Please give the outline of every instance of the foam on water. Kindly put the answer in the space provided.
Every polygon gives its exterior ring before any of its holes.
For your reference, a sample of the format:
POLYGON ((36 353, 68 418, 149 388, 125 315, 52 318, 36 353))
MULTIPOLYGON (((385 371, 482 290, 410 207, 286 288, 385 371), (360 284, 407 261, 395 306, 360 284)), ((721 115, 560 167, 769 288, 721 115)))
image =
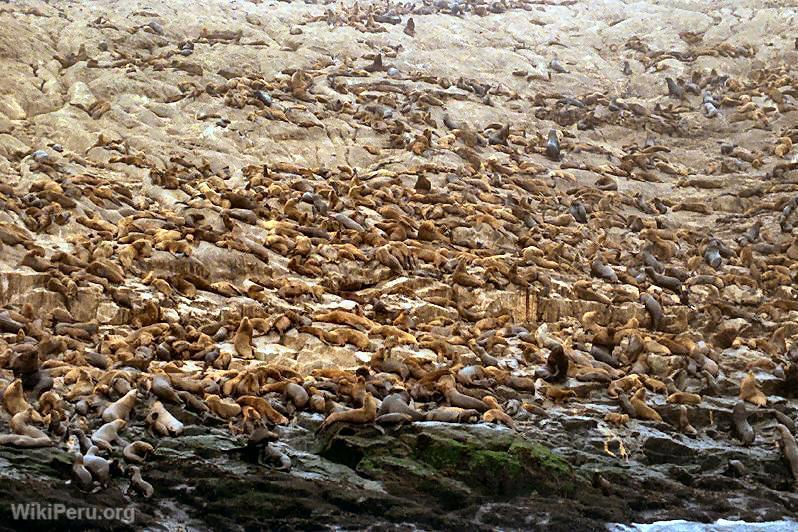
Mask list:
POLYGON ((713 523, 701 523, 682 520, 663 521, 647 524, 633 524, 629 525, 617 524, 608 525, 608 531, 613 532, 731 532, 744 532, 764 530, 771 532, 791 532, 798 529, 798 522, 789 520, 755 523, 750 523, 743 521, 736 521, 721 519, 713 523))

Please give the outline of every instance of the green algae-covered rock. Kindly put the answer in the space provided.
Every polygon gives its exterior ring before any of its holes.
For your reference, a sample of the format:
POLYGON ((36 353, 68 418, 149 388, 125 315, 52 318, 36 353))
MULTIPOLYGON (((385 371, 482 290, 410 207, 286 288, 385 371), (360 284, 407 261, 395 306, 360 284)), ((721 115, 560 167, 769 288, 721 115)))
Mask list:
POLYGON ((546 447, 510 430, 482 425, 461 425, 425 422, 411 425, 402 429, 401 435, 393 436, 381 433, 370 427, 342 427, 327 440, 322 455, 328 459, 349 465, 364 476, 384 482, 388 491, 405 491, 410 489, 430 493, 446 506, 451 502, 488 497, 508 497, 527 494, 534 491, 565 495, 573 490, 576 478, 570 466, 546 447))

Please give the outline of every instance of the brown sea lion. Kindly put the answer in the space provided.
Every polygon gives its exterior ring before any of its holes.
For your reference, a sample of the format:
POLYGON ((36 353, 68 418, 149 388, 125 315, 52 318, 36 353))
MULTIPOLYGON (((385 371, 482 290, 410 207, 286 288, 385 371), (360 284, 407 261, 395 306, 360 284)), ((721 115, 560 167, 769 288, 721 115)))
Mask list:
POLYGON ((18 413, 26 411, 31 408, 24 397, 22 383, 20 379, 16 379, 8 385, 3 393, 2 400, 3 406, 12 416, 18 413))
POLYGON ((145 418, 152 431, 156 434, 163 436, 179 436, 183 431, 184 425, 179 421, 170 413, 166 409, 160 401, 156 401, 151 407, 149 412, 145 418))
POLYGON ((514 430, 516 429, 513 419, 506 413, 504 411, 494 397, 490 396, 484 396, 482 400, 491 408, 483 413, 483 421, 490 423, 500 423, 514 430))
POLYGON ((636 418, 651 421, 661 422, 662 418, 658 412, 645 403, 645 388, 640 388, 635 393, 630 400, 636 418))
POLYGON ((745 401, 749 402, 757 406, 762 407, 767 404, 767 398, 760 388, 753 373, 750 372, 741 380, 739 397, 745 401))
POLYGON ((136 390, 130 390, 121 398, 104 409, 101 418, 102 416, 103 421, 110 422, 118 419, 122 420, 126 420, 135 406, 136 402, 137 392, 136 390))
POLYGON ((132 490, 137 492, 145 498, 150 498, 154 492, 153 486, 142 478, 140 467, 136 466, 130 466, 129 471, 131 474, 131 482, 130 486, 132 490))
POLYGON ((419 421, 424 419, 425 415, 417 410, 408 405, 405 397, 406 393, 392 393, 383 400, 378 411, 378 416, 384 416, 388 414, 400 414, 409 416, 413 421, 419 421))
POLYGON ((253 329, 251 324, 249 318, 245 316, 241 320, 238 328, 234 336, 233 342, 236 353, 245 358, 252 358, 253 354, 252 341, 252 337, 253 329))
POLYGON ((454 407, 439 407, 426 412, 426 419, 429 421, 438 421, 450 423, 473 423, 480 419, 480 414, 477 410, 454 407))
POLYGON ((444 395, 449 405, 467 409, 473 409, 482 412, 488 410, 488 406, 482 401, 473 397, 463 394, 457 390, 454 377, 450 375, 445 375, 438 381, 437 386, 438 390, 444 395))
POLYGON ((563 382, 567 379, 567 375, 569 366, 569 360, 562 345, 556 345, 551 351, 547 359, 546 365, 535 370, 535 376, 543 379, 548 382, 559 383, 563 382))
POLYGON ((114 443, 120 440, 118 432, 124 428, 127 424, 126 420, 116 419, 106 423, 100 427, 92 434, 91 439, 94 444, 100 448, 106 450, 111 450, 114 443))
POLYGON ((377 416, 377 401, 369 392, 365 397, 362 407, 339 412, 333 412, 327 417, 317 430, 317 432, 321 432, 334 423, 340 422, 360 424, 365 424, 374 422, 377 416))
POLYGON ((123 448, 123 456, 128 462, 139 463, 143 463, 149 453, 153 452, 154 450, 153 446, 144 441, 134 441, 123 448))

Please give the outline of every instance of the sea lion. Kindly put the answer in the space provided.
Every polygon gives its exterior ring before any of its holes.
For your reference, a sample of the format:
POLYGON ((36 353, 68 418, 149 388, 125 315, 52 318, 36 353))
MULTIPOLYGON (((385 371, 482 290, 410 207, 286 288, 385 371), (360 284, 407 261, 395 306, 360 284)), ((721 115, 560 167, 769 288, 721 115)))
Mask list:
POLYGON ((701 403, 702 399, 700 395, 688 392, 676 391, 678 392, 671 393, 666 399, 666 403, 697 405, 701 403))
POLYGON ((78 451, 84 454, 94 445, 91 441, 80 428, 76 428, 70 427, 69 434, 69 441, 74 442, 74 450, 78 451))
POLYGON ((284 391, 286 397, 292 401, 296 408, 303 409, 308 404, 309 398, 307 390, 302 386, 292 382, 286 384, 284 391))
POLYGON ((749 402, 757 406, 762 407, 767 404, 767 398, 763 392, 760 389, 755 377, 751 371, 741 380, 739 397, 745 401, 749 402))
POLYGON ((241 377, 235 385, 233 393, 229 393, 225 386, 222 389, 225 394, 235 396, 250 395, 259 393, 260 389, 259 378, 253 373, 247 372, 241 375, 241 377))
POLYGON ((128 462, 139 463, 143 463, 145 460, 148 454, 154 451, 153 446, 144 441, 134 441, 123 448, 123 456, 128 462))
POLYGON ((494 397, 490 396, 483 397, 483 402, 489 406, 489 410, 483 413, 483 420, 487 423, 500 423, 514 430, 516 429, 512 418, 506 413, 503 410, 494 397))
POLYGON ((83 464, 87 470, 91 473, 92 477, 102 485, 106 485, 110 478, 110 473, 111 461, 108 460, 98 455, 99 449, 96 445, 92 445, 83 456, 83 464))
POLYGON ((130 487, 135 491, 141 494, 145 498, 150 498, 154 492, 153 486, 142 478, 140 467, 136 466, 130 466, 129 471, 131 474, 131 482, 130 487))
POLYGON ((618 398, 620 393, 634 391, 645 384, 644 383, 640 376, 634 373, 630 374, 615 380, 611 381, 608 387, 608 396, 612 398, 618 398))
POLYGON ((392 393, 383 400, 378 411, 378 416, 384 416, 390 414, 400 414, 409 416, 412 420, 417 421, 423 420, 425 416, 423 413, 409 406, 402 393, 392 393))
MULTIPOLYGON (((608 365, 613 368, 619 368, 622 364, 612 356, 611 351, 612 348, 593 343, 590 350, 590 354, 595 360, 608 365)), ((576 376, 580 380, 585 378, 584 373, 576 376)))
POLYGON ((664 314, 662 307, 658 301, 654 297, 647 293, 643 293, 640 297, 640 300, 644 305, 651 318, 651 328, 655 331, 659 330, 664 314))
POLYGON ((94 384, 91 376, 87 370, 83 368, 75 368, 65 375, 64 380, 65 383, 72 383, 69 392, 65 393, 65 398, 71 402, 80 397, 91 395, 94 390, 94 384))
POLYGON ((241 396, 236 401, 239 405, 252 407, 263 417, 269 420, 271 423, 279 425, 287 425, 289 422, 288 418, 277 411, 272 406, 267 400, 261 397, 249 396, 241 396))
POLYGON ((565 388, 560 386, 548 385, 543 388, 543 392, 545 397, 555 402, 566 401, 569 399, 576 397, 576 392, 570 389, 565 388))
POLYGON ((12 416, 18 414, 16 413, 24 412, 31 408, 24 397, 22 383, 20 379, 15 379, 5 389, 2 396, 2 402, 4 407, 12 416))
POLYGON ((722 258, 718 246, 714 244, 714 241, 711 241, 706 247, 704 252, 703 257, 706 263, 716 270, 720 269, 722 262, 722 258))
POLYGON ((795 435, 796 430, 796 426, 794 421, 790 417, 783 413, 774 409, 767 411, 774 416, 779 423, 785 426, 795 435))
POLYGON ((689 419, 688 411, 686 406, 680 405, 678 409, 678 422, 679 430, 683 433, 688 435, 692 437, 697 435, 697 430, 690 424, 689 419))
POLYGON ((787 462, 794 481, 798 482, 798 446, 794 437, 786 426, 779 424, 775 427, 780 437, 780 445, 785 458, 787 462))
POLYGON ((0 312, 0 331, 7 333, 16 334, 21 330, 25 331, 26 326, 22 321, 29 321, 20 316, 22 320, 18 320, 6 310, 4 310, 0 312))
POLYGON ((189 392, 180 390, 176 392, 183 404, 185 404, 188 409, 202 416, 210 412, 210 410, 201 397, 189 392))
POLYGON ((34 426, 30 425, 31 420, 31 413, 35 413, 35 410, 30 409, 23 412, 19 412, 13 416, 9 423, 9 427, 17 434, 27 436, 36 439, 49 439, 47 435, 39 429, 34 426))
POLYGON ((101 418, 102 416, 103 421, 110 422, 119 419, 126 420, 135 406, 137 394, 137 390, 130 390, 121 398, 104 409, 101 418))
POLYGON ((278 438, 277 434, 269 430, 264 425, 260 425, 255 427, 248 437, 247 444, 248 447, 255 447, 265 443, 276 441, 278 438))
POLYGON ((584 204, 578 201, 574 201, 569 207, 569 211, 573 217, 575 221, 581 224, 585 224, 588 222, 588 218, 586 210, 584 204))
POLYGON ((179 421, 170 413, 166 409, 160 401, 156 401, 151 407, 150 411, 145 418, 147 423, 155 434, 163 436, 179 436, 183 431, 183 424, 179 421))
POLYGON ((268 443, 263 449, 262 454, 262 459, 266 464, 271 465, 277 470, 282 471, 290 471, 292 467, 291 457, 286 453, 282 451, 272 443, 268 443))
POLYGON ((367 72, 377 72, 385 70, 385 68, 383 65, 382 54, 376 54, 373 59, 371 64, 362 68, 367 72))
POLYGON ((8 445, 23 448, 38 448, 51 446, 53 443, 49 437, 41 438, 36 438, 25 435, 18 435, 0 434, 0 445, 8 445))
POLYGON ((560 143, 558 133, 556 129, 550 129, 547 140, 545 153, 549 159, 556 161, 560 161, 560 143))
POLYGON ((413 17, 409 17, 403 30, 404 31, 402 32, 411 37, 415 37, 415 25, 413 17))
POLYGON ((567 375, 569 364, 569 360, 564 351, 563 346, 558 344, 551 350, 545 366, 536 369, 535 373, 535 377, 544 379, 545 381, 554 383, 563 382, 567 379, 567 375))
POLYGON ((426 412, 426 420, 431 421, 437 421, 451 423, 473 423, 480 419, 480 414, 477 410, 469 409, 465 409, 457 407, 439 407, 426 412))
POLYGON ((253 354, 252 341, 252 337, 253 329, 251 324, 249 318, 245 316, 241 320, 238 328, 234 336, 233 342, 236 353, 245 358, 252 358, 253 354))
POLYGON ((707 387, 702 388, 701 393, 705 395, 711 395, 718 396, 722 395, 722 391, 713 374, 704 368, 701 372, 701 376, 707 387))
POLYGON ((100 427, 92 434, 91 439, 94 444, 98 447, 105 450, 111 450, 113 443, 120 440, 118 433, 121 430, 127 425, 127 421, 120 419, 116 419, 106 423, 100 427))
POLYGON ((78 453, 73 462, 72 469, 72 477, 79 488, 85 491, 89 490, 93 484, 93 478, 91 473, 85 466, 83 460, 83 456, 78 453))
POLYGON ((591 272, 596 276, 612 283, 618 283, 618 277, 614 270, 600 259, 596 257, 591 263, 591 272))
POLYGON ((685 95, 685 89, 681 86, 676 83, 672 78, 666 77, 665 79, 668 90, 668 95, 675 98, 680 99, 684 99, 685 95))
POLYGON ((340 422, 362 424, 371 423, 375 421, 377 413, 377 402, 371 393, 367 393, 362 407, 350 409, 340 412, 334 412, 329 415, 320 426, 317 432, 321 432, 333 423, 340 422))
POLYGON ((682 283, 678 278, 658 273, 657 271, 647 266, 645 269, 646 274, 654 284, 660 287, 665 288, 674 292, 680 294, 682 290, 682 283))
POLYGON ((416 191, 424 193, 431 192, 432 188, 431 181, 427 177, 422 174, 419 174, 416 181, 414 187, 416 191))
POLYGON ((361 350, 365 350, 369 347, 370 343, 368 336, 361 332, 354 329, 346 328, 341 328, 329 331, 325 331, 324 339, 334 345, 338 345, 342 346, 346 344, 351 344, 361 350))
POLYGON ((741 478, 748 476, 748 470, 742 462, 738 460, 729 460, 727 471, 727 474, 730 474, 730 476, 741 478))
POLYGON ((612 484, 597 471, 594 471, 591 483, 594 488, 599 488, 604 496, 608 497, 613 494, 612 484))
POLYGON ((174 389, 170 380, 165 373, 157 373, 152 376, 150 390, 156 397, 162 401, 183 405, 182 402, 174 389))
POLYGON ((510 132, 510 128, 509 124, 505 124, 499 128, 496 132, 488 136, 488 145, 498 145, 507 146, 510 132))
POLYGON ((639 419, 658 422, 663 421, 659 413, 645 403, 646 392, 644 387, 637 390, 630 400, 630 403, 634 412, 634 417, 639 419))
POLYGON ((44 370, 40 370, 40 355, 45 356, 57 351, 63 351, 65 348, 65 344, 48 338, 39 342, 37 349, 26 352, 18 353, 12 362, 11 367, 15 377, 20 378, 22 382, 23 390, 30 390, 33 397, 37 397, 45 391, 50 389, 54 382, 48 371, 44 370))
POLYGON ((735 432, 745 446, 751 445, 755 438, 755 431, 748 421, 749 414, 744 401, 738 401, 735 405, 732 411, 732 418, 734 425, 735 432))
POLYGON ((239 415, 241 412, 241 406, 231 399, 229 398, 221 398, 220 396, 213 394, 209 394, 205 396, 205 403, 211 412, 223 419, 229 419, 239 415))
POLYGON ((446 375, 439 380, 437 384, 438 390, 443 394, 450 406, 468 409, 472 409, 481 412, 488 410, 488 406, 482 401, 473 397, 463 394, 457 390, 454 377, 450 375, 446 375))
POLYGON ((543 417, 548 417, 548 412, 544 408, 537 404, 533 403, 523 402, 521 406, 526 414, 528 413, 543 417))
POLYGON ((620 426, 627 425, 630 418, 628 414, 624 414, 615 412, 610 412, 605 415, 604 420, 610 423, 620 426))
MULTIPOLYGON (((340 310, 334 310, 328 312, 318 313, 313 316, 313 320, 318 321, 346 325, 358 329, 370 331, 380 328, 380 325, 367 318, 348 311, 340 310)), ((382 334, 378 332, 377 334, 382 334)))
POLYGON ((45 392, 39 397, 38 408, 38 412, 43 416, 45 416, 52 412, 58 412, 63 413, 64 409, 63 400, 56 392, 50 390, 45 392))
POLYGON ((380 425, 399 425, 407 423, 412 423, 413 419, 410 415, 396 412, 392 413, 389 413, 377 416, 375 422, 380 425))

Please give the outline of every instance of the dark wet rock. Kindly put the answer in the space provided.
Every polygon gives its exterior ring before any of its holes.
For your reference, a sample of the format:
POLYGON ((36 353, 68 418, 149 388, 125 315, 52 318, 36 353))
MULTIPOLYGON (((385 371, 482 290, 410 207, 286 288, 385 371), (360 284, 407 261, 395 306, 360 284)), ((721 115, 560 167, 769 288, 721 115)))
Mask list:
MULTIPOLYGON (((755 495, 755 511, 741 514, 751 519, 760 514, 775 515, 797 501, 795 495, 782 491, 792 481, 777 449, 752 447, 747 455, 701 437, 696 441, 639 426, 637 443, 624 437, 624 448, 590 418, 569 417, 526 428, 540 437, 534 439, 502 427, 424 422, 407 425, 399 430, 342 424, 318 440, 312 436, 319 419, 304 414, 297 425, 279 429, 280 442, 253 446, 243 437, 234 439, 223 429, 188 425, 182 437, 153 439, 134 427, 132 436, 150 441, 157 449, 142 467, 142 477, 156 489, 153 498, 145 500, 126 493, 129 481, 122 475, 113 478, 107 491, 89 496, 57 479, 68 473, 73 461, 68 453, 52 449, 19 450, 0 446, 0 493, 8 501, 40 500, 74 505, 137 506, 136 526, 174 521, 203 523, 210 528, 310 527, 322 521, 365 527, 375 523, 413 522, 425 527, 472 526, 479 530, 500 527, 517 527, 520 522, 564 528, 575 522, 586 528, 597 528, 606 523, 661 516, 696 518, 681 507, 685 497, 708 509, 703 515, 709 520, 728 515, 730 494, 740 489, 739 481, 729 476, 731 460, 737 465, 732 470, 764 484, 755 495), (616 461, 607 451, 620 456, 639 444, 646 463, 616 461), (291 461, 290 473, 262 450, 272 444, 291 461), (589 481, 598 470, 609 485, 609 496, 589 481)), ((125 524, 111 522, 100 526, 125 528, 125 524)))
POLYGON ((648 460, 654 463, 690 463, 695 453, 690 447, 679 442, 674 439, 665 437, 652 437, 647 439, 644 445, 644 451, 648 460))
POLYGON ((419 423, 406 428, 397 437, 376 434, 374 429, 349 434, 351 429, 344 427, 329 439, 321 453, 323 457, 349 466, 373 478, 385 481, 390 491, 390 485, 405 486, 417 482, 417 488, 441 498, 443 504, 457 504, 457 499, 462 497, 477 499, 481 496, 508 496, 537 491, 568 493, 575 488, 574 473, 568 464, 545 447, 506 430, 483 426, 468 427, 439 423, 419 423))

